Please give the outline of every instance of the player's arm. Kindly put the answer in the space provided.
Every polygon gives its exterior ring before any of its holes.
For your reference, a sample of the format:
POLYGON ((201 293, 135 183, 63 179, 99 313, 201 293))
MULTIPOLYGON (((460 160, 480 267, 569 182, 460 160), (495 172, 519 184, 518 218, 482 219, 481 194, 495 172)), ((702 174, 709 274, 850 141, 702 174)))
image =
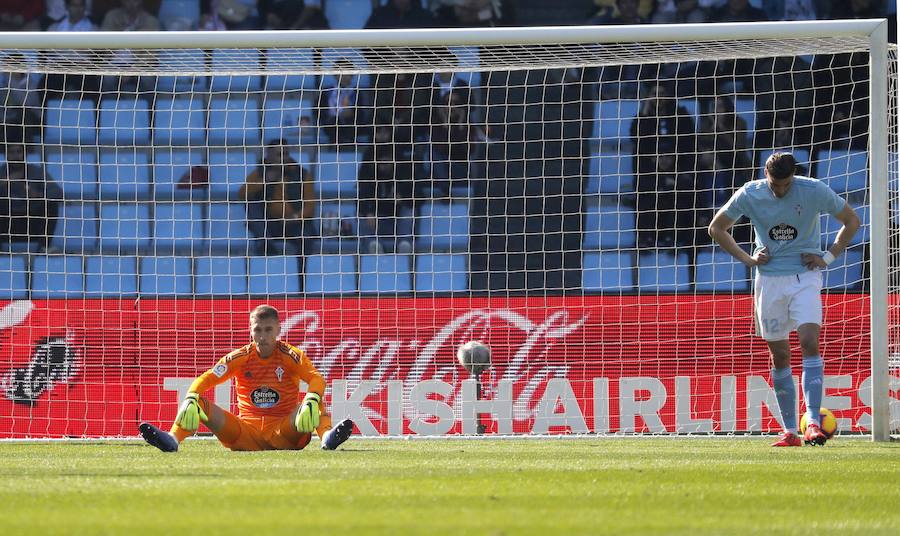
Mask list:
POLYGON ((708 232, 711 238, 731 255, 744 264, 751 267, 767 263, 769 259, 767 250, 764 248, 752 256, 750 255, 739 246, 729 231, 736 222, 725 213, 725 208, 721 208, 717 213, 708 226, 708 232))
POLYGON ((837 235, 833 244, 826 252, 823 256, 811 254, 803 254, 803 263, 810 269, 819 268, 825 268, 844 252, 846 248, 855 235, 861 225, 861 222, 856 212, 849 204, 845 202, 842 210, 837 214, 833 216, 843 224, 837 235))
POLYGON ((302 350, 294 348, 301 358, 298 364, 300 378, 308 385, 308 389, 295 419, 295 425, 298 431, 304 433, 310 433, 318 428, 320 419, 322 402, 325 389, 325 380, 302 350))
POLYGON ((202 407, 200 400, 200 394, 215 386, 224 382, 233 375, 228 357, 224 357, 213 367, 194 380, 189 388, 176 416, 175 422, 179 427, 192 432, 196 431, 201 422, 207 422, 208 418, 202 407))

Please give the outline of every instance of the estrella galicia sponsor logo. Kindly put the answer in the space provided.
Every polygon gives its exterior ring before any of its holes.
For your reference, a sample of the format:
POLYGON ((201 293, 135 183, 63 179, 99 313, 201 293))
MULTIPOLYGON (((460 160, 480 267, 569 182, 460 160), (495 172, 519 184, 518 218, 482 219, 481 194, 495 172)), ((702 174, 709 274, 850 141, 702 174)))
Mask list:
POLYGON ((797 236, 797 229, 792 226, 782 223, 769 230, 769 238, 775 241, 793 241, 797 236))
POLYGON ((251 402, 257 407, 263 409, 270 408, 277 404, 280 398, 278 392, 266 386, 262 386, 251 392, 251 402))

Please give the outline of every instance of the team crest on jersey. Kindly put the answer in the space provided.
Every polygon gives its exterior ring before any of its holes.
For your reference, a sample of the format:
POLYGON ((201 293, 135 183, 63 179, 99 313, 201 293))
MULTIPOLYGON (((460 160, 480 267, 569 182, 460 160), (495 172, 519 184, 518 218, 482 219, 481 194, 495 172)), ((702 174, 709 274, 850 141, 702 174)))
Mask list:
POLYGON ((282 377, 284 373, 284 369, 280 366, 276 368, 274 372, 277 377, 278 381, 280 382, 282 381, 282 377))
POLYGON ((770 229, 768 234, 770 238, 775 241, 793 241, 797 236, 797 229, 785 223, 782 223, 770 229))
POLYGON ((250 398, 254 406, 263 409, 271 408, 277 404, 280 398, 278 392, 266 386, 261 386, 250 393, 250 398))
POLYGON ((794 208, 798 216, 801 215, 802 209, 801 205, 797 204, 794 208))

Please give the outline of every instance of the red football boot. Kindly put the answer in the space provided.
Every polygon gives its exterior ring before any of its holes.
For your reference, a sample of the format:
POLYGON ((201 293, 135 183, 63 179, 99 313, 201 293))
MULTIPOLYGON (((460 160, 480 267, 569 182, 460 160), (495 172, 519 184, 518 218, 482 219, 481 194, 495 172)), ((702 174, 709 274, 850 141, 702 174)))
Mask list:
POLYGON ((802 446, 802 442, 799 436, 792 432, 786 431, 779 435, 778 440, 770 445, 773 447, 798 447, 802 446))
POLYGON ((808 423, 804 436, 805 443, 809 445, 823 445, 827 442, 827 437, 817 424, 813 423, 808 423))

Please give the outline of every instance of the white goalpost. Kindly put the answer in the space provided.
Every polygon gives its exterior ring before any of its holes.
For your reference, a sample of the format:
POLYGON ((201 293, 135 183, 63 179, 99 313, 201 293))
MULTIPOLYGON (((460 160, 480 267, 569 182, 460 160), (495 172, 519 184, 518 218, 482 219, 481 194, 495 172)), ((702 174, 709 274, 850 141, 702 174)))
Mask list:
MULTIPOLYGON (((743 182, 761 178, 762 163, 773 151, 792 150, 805 174, 824 181, 859 212, 864 224, 848 249, 823 275, 825 406, 838 418, 839 432, 886 441, 900 431, 900 180, 898 176, 897 53, 881 20, 641 26, 253 32, 0 33, 0 102, 6 183, 0 190, 0 439, 131 437, 142 420, 168 427, 191 380, 247 340, 247 314, 257 304, 270 303, 282 312, 282 338, 304 349, 329 382, 325 402, 335 418, 353 417, 360 435, 472 436, 622 434, 757 434, 781 430, 765 343, 752 332, 752 272, 711 242, 705 230, 714 212, 743 182), (491 363, 472 368, 457 362, 457 347, 473 339, 491 346, 491 363)), ((237 410, 228 382, 208 394, 218 405, 237 410)), ((841 224, 822 217, 823 250, 833 241, 841 224)), ((733 229, 738 242, 749 247, 752 231, 743 222, 733 229)))

